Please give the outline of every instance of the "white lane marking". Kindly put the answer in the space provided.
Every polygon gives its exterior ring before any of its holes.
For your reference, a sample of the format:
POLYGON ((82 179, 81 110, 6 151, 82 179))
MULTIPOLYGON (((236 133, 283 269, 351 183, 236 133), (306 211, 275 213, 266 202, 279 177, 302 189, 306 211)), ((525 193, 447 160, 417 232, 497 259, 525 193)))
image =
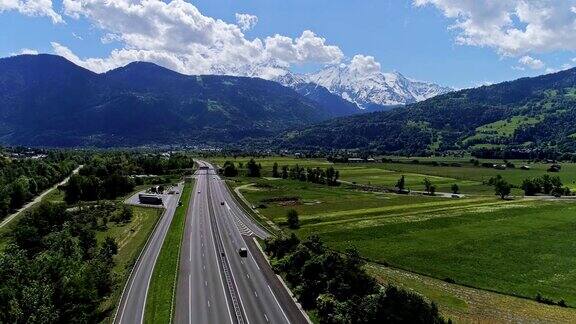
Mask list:
POLYGON ((209 299, 207 302, 208 308, 212 307, 211 306, 209 299))
POLYGON ((204 280, 204 286, 208 287, 208 281, 204 280))
POLYGON ((192 323, 192 287, 191 276, 189 273, 188 283, 189 281, 188 288, 188 295, 189 299, 188 304, 188 315, 189 323, 192 323))
POLYGON ((250 275, 248 274, 245 275, 247 276, 245 277, 250 278, 250 275))
MULTIPOLYGON (((241 296, 240 291, 238 288, 237 282, 235 278, 234 273, 231 266, 229 266, 229 270, 229 271, 232 276, 233 282, 235 286, 238 297, 243 310, 246 318, 246 322, 249 324, 250 322, 248 318, 248 316, 244 306, 244 303, 241 296)), ((228 256, 225 252, 224 257, 225 257, 228 264, 229 265, 232 263, 229 260, 228 256)), ((218 218, 216 218, 216 225, 217 225, 216 229, 220 234, 220 229, 218 226, 218 218)), ((224 243, 221 238, 221 243, 224 247, 224 243)), ((214 204, 214 199, 213 202, 214 204)))
MULTIPOLYGON (((223 293, 223 295, 226 299, 226 290, 224 284, 224 282, 222 276, 221 271, 217 270, 220 280, 223 293)), ((234 323, 231 311, 227 299, 225 303, 228 311, 230 322, 230 323, 234 323)), ((211 240, 214 252, 215 253, 217 262, 218 262, 218 252, 217 252, 214 240, 214 238, 211 239, 213 240, 211 240)), ((211 227, 211 224, 208 225, 211 227)))
POLYGON ((264 315, 266 322, 269 322, 269 320, 266 314, 264 312, 264 315))
POLYGON ((255 297, 258 298, 258 295, 256 291, 254 291, 255 297))
POLYGON ((269 290, 278 306, 280 309, 283 315, 286 320, 287 323, 291 323, 290 322, 287 317, 279 302, 273 292, 270 286, 268 285, 267 285, 269 290))

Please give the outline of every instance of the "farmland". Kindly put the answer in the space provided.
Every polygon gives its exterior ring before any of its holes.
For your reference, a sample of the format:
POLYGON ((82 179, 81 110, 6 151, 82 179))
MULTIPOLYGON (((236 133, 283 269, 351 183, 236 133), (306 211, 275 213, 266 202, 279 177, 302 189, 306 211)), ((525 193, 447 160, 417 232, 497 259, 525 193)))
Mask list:
MULTIPOLYGON (((283 227, 288 209, 298 210, 301 227, 295 231, 301 238, 317 233, 330 248, 342 251, 354 245, 367 260, 462 285, 524 298, 535 299, 538 294, 555 302, 563 300, 571 307, 576 306, 576 273, 572 267, 576 262, 576 244, 572 239, 576 230, 576 203, 569 200, 538 200, 522 198, 519 188, 514 193, 516 198, 503 201, 494 196, 492 187, 483 183, 498 173, 517 186, 524 178, 539 176, 546 173, 547 163, 532 163, 529 170, 512 169, 498 170, 476 166, 461 159, 460 166, 435 166, 423 163, 334 164, 344 182, 340 187, 332 187, 293 180, 274 179, 267 177, 275 158, 257 159, 262 165, 264 178, 259 179, 239 177, 230 183, 234 186, 242 186, 242 193, 257 209, 260 214, 283 227), (466 197, 455 199, 417 195, 399 195, 391 193, 362 190, 351 183, 378 185, 392 187, 401 175, 405 175, 407 188, 422 190, 422 181, 425 177, 431 179, 441 191, 448 191, 452 183, 457 183, 466 197)), ((277 159, 279 165, 301 165, 325 168, 329 165, 325 160, 277 159)), ((576 165, 564 163, 559 174, 565 185, 572 185, 576 175, 576 165)))

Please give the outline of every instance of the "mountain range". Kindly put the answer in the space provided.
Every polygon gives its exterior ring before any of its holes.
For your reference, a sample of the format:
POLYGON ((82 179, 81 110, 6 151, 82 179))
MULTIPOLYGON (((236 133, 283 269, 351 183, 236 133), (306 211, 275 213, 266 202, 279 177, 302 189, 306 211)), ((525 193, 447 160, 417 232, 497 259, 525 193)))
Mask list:
POLYGON ((305 74, 294 74, 288 71, 273 80, 298 91, 303 85, 314 85, 325 89, 356 105, 365 112, 387 110, 396 107, 422 101, 435 96, 453 91, 453 89, 432 83, 417 81, 407 78, 398 72, 386 73, 378 71, 365 72, 354 69, 348 64, 329 65, 315 73, 305 74))
POLYGON ((285 133, 280 140, 279 146, 286 147, 315 149, 349 149, 408 154, 428 154, 441 151, 498 151, 533 152, 541 151, 576 152, 576 68, 531 78, 524 78, 503 83, 452 92, 434 97, 427 100, 389 111, 372 113, 329 120, 306 128, 285 133))
POLYGON ((270 148, 367 150, 382 153, 429 154, 433 152, 513 149, 517 151, 552 150, 576 153, 576 69, 470 89, 450 92, 419 101, 436 92, 431 85, 420 87, 418 83, 405 83, 401 77, 374 73, 356 79, 352 70, 331 67, 312 75, 285 74, 276 82, 257 78, 215 75, 190 76, 181 74, 150 63, 136 62, 100 75, 80 67, 59 56, 47 55, 24 55, 0 59, 0 144, 67 147, 74 146, 130 146, 204 143, 243 145, 258 143, 270 148), (417 102, 386 111, 364 113, 370 108, 358 109, 359 105, 370 105, 377 92, 359 91, 371 88, 370 81, 364 87, 360 79, 382 82, 393 89, 394 81, 407 85, 404 98, 417 102), (355 94, 344 99, 338 92, 355 94))
POLYGON ((269 137, 285 130, 307 125, 334 117, 349 115, 357 112, 357 107, 327 91, 316 90, 310 99, 278 83, 256 78, 208 75, 204 76, 191 76, 180 74, 153 64, 138 62, 101 74, 97 74, 73 64, 62 57, 50 55, 23 55, 0 59, 0 142, 7 144, 42 146, 129 146, 147 144, 167 144, 194 141, 201 142, 232 142, 251 137, 269 137))

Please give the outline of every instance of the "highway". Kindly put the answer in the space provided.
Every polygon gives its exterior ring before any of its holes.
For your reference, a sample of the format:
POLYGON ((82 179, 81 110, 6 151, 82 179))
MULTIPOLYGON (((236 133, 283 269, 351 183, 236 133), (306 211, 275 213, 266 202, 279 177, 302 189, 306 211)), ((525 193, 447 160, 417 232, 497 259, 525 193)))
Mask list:
POLYGON ((187 216, 186 224, 182 247, 176 296, 175 323, 307 323, 304 317, 286 290, 274 274, 264 257, 253 241, 253 237, 266 238, 269 234, 243 212, 211 165, 199 160, 199 165, 203 167, 195 173, 196 182, 187 216), (248 257, 241 257, 238 252, 240 248, 248 248, 248 257))
POLYGON ((124 289, 120 303, 114 318, 114 323, 142 323, 143 321, 147 294, 154 267, 163 243, 171 223, 183 189, 182 183, 175 187, 177 194, 164 196, 164 204, 166 209, 156 226, 134 267, 130 277, 124 289))

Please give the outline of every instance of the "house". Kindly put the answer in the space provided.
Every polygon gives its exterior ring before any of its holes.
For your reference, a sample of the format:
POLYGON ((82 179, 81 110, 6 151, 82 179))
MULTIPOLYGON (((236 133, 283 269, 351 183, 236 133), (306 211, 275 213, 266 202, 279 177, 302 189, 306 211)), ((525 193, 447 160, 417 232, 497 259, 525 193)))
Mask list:
POLYGON ((360 158, 348 158, 348 163, 364 163, 365 161, 364 159, 360 158))

